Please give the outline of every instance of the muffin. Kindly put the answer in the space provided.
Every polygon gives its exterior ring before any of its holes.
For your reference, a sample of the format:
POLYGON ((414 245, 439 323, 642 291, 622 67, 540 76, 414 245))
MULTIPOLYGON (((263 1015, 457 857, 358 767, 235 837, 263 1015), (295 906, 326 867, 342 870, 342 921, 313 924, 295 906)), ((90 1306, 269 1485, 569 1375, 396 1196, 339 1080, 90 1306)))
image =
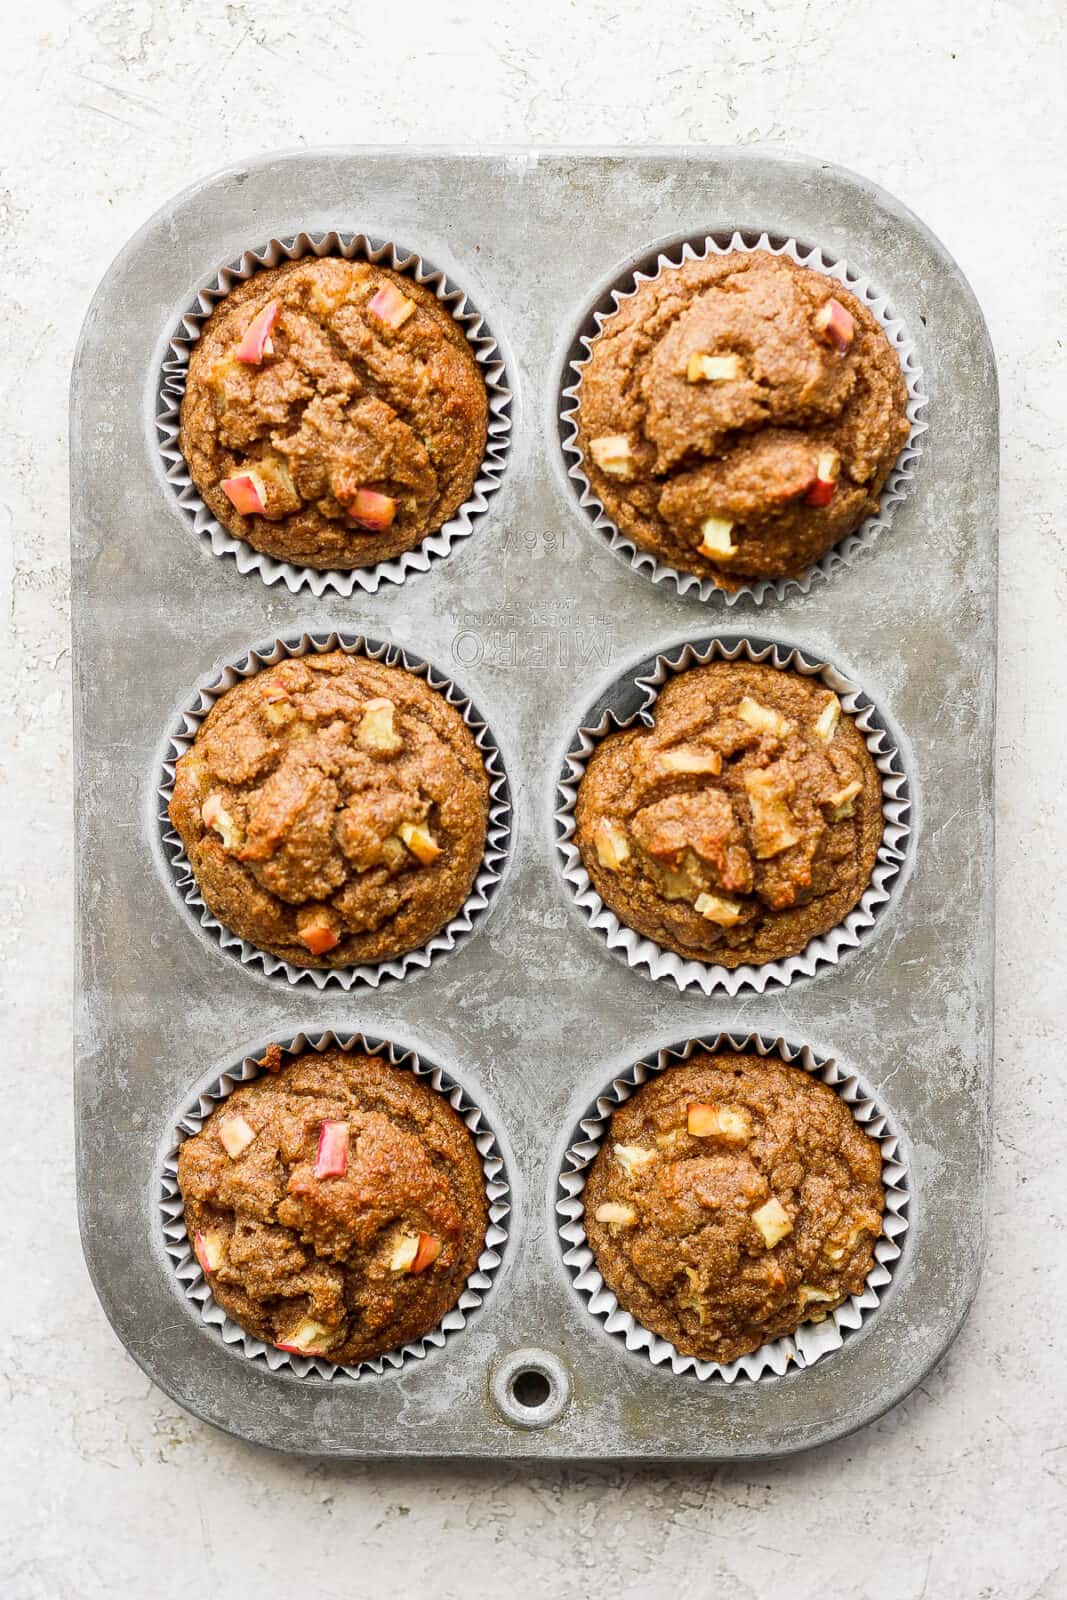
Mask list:
POLYGON ((266 1059, 268 1073, 229 1095, 179 1149, 178 1176, 188 1235, 216 1302, 248 1333, 281 1349, 350 1366, 426 1335, 458 1301, 482 1251, 488 1220, 482 1163, 468 1129, 446 1101, 415 1077, 378 1057, 336 1050, 305 1054, 283 1065, 276 1049, 266 1059))
POLYGON ((906 385, 898 358, 870 309, 837 282, 781 256, 755 250, 686 261, 640 286, 601 327, 581 375, 576 422, 584 472, 609 517, 623 534, 667 564, 731 589, 753 580, 797 576, 878 509, 881 488, 909 435, 906 385))
POLYGON ((884 1207, 880 1148, 856 1123, 847 1106, 828 1086, 796 1067, 752 1054, 700 1054, 648 1081, 614 1112, 607 1135, 590 1169, 584 1196, 585 1230, 599 1270, 625 1312, 686 1355, 725 1364, 795 1330, 802 1322, 822 1320, 850 1296, 861 1292, 872 1265, 884 1207))
POLYGON ((596 892, 621 922, 678 955, 731 968, 747 963, 761 964, 795 954, 841 921, 860 899, 870 879, 882 834, 881 783, 862 734, 821 679, 744 661, 716 661, 681 673, 667 682, 654 704, 652 728, 640 725, 608 736, 594 750, 577 791, 575 841, 596 892))
POLYGON ((483 376, 463 330, 428 289, 393 271, 362 261, 311 257, 260 272, 233 288, 211 313, 192 352, 181 410, 179 444, 194 484, 213 514, 233 535, 274 558, 319 569, 365 567, 413 548, 452 517, 472 492, 487 439, 488 399, 483 376))
POLYGON ((401 668, 334 651, 281 661, 225 691, 211 708, 188 751, 177 761, 170 813, 206 905, 225 927, 257 947, 302 967, 337 967, 391 959, 422 946, 461 909, 484 856, 490 785, 477 744, 458 711, 422 679, 401 668))

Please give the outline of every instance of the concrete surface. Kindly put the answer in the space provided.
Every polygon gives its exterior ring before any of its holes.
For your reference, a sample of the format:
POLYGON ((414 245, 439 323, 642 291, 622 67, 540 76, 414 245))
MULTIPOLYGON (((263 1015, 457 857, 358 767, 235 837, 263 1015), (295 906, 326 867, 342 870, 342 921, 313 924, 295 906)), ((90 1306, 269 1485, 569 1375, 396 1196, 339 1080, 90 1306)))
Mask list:
POLYGON ((0 601, 5 624, 0 712, 2 967, 11 1052, 0 1177, 6 1276, 0 1591, 5 1600, 107 1600, 184 1594, 463 1597, 505 1584, 514 1596, 813 1598, 868 1600, 1056 1600, 1067 1592, 1067 1461, 1061 1320, 1067 1307, 1064 1197, 1062 920, 1065 644, 1067 383, 1063 365, 1067 45, 1059 0, 985 4, 724 3, 541 0, 535 8, 447 4, 368 7, 272 0, 256 5, 41 0, 6 17, 0 213, 0 358, 4 451, 0 601), (119 245, 169 194, 203 171, 275 146, 357 141, 772 142, 804 149, 863 170, 914 206, 961 261, 986 309, 1000 363, 1003 401, 998 1128, 988 1267, 975 1309, 957 1345, 923 1389, 863 1435, 784 1465, 698 1472, 324 1467, 266 1455, 195 1425, 148 1385, 106 1327, 83 1269, 75 1228, 70 1107, 70 752, 67 632, 66 380, 78 327, 93 287, 119 245))

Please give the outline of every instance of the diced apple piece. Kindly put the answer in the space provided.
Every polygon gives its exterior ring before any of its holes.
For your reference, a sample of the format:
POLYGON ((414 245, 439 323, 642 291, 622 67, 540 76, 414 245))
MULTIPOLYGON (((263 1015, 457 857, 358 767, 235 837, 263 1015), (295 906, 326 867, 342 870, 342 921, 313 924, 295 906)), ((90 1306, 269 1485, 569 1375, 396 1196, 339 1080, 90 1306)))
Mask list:
POLYGON ((785 738, 792 730, 793 726, 792 722, 774 709, 765 706, 746 695, 737 706, 735 712, 736 717, 760 733, 772 735, 777 738, 785 738))
POLYGON ((698 914, 707 920, 725 928, 736 926, 742 919, 742 906, 736 902, 707 893, 701 893, 694 902, 694 908, 698 914))
POLYGON ((201 808, 201 816, 205 825, 219 834, 224 848, 229 852, 235 851, 241 843, 243 836, 230 812, 226 809, 221 795, 217 792, 208 795, 201 808))
POLYGON ((686 870, 675 870, 653 862, 657 887, 665 899, 676 901, 693 899, 694 891, 699 891, 699 885, 686 870))
POLYGON ((596 1208, 595 1218, 598 1222, 623 1226, 633 1225, 637 1220, 637 1214, 633 1207, 615 1202, 604 1202, 596 1208))
POLYGON ((323 910, 317 910, 302 918, 298 916, 298 938, 313 955, 321 955, 337 947, 340 942, 340 936, 329 914, 323 910))
POLYGON ((833 1294, 819 1289, 813 1286, 801 1283, 798 1288, 797 1294, 802 1306, 817 1303, 829 1303, 839 1298, 833 1294))
POLYGON ((722 770, 722 754, 715 750, 700 750, 692 746, 679 746, 674 749, 663 752, 657 757, 656 765, 663 772, 690 775, 709 774, 718 775, 722 770))
POLYGON ((805 494, 805 504, 811 507, 824 507, 830 503, 836 488, 841 466, 841 457, 837 451, 830 450, 818 453, 815 479, 805 494))
POLYGON ((798 842, 801 836, 794 824, 794 819, 786 801, 781 780, 773 769, 754 769, 744 773, 744 781, 753 817, 754 854, 759 861, 769 859, 798 842))
POLYGON ((738 547, 731 538, 734 521, 711 515, 701 523, 702 542, 697 551, 712 560, 728 559, 737 554, 738 547))
POLYGON ((442 853, 442 849, 431 834, 424 826, 418 824, 402 823, 397 831, 406 848, 424 865, 431 865, 442 853))
POLYGON ((881 1224, 879 1220, 872 1224, 861 1220, 851 1228, 846 1240, 846 1247, 849 1252, 853 1251, 865 1233, 869 1233, 876 1237, 881 1231, 881 1224))
POLYGON ((368 531, 385 531, 393 524, 397 509, 397 503, 395 499, 381 493, 360 487, 351 499, 343 503, 350 519, 368 531))
POLYGON ((815 724, 814 730, 816 737, 826 744, 831 743, 834 737, 841 713, 841 704, 836 694, 831 694, 820 712, 815 724))
POLYGON ((637 1175, 655 1160, 657 1152, 653 1150, 640 1147, 615 1144, 613 1148, 613 1156, 629 1177, 637 1175))
POLYGON ((314 1175, 316 1179, 344 1176, 347 1166, 350 1131, 348 1123, 344 1121, 324 1119, 321 1125, 314 1175))
POLYGON ((234 354, 237 361, 255 365, 260 364, 264 356, 273 353, 273 344, 270 335, 281 309, 281 301, 277 299, 272 301, 252 319, 234 354))
POLYGON ((403 748, 403 739, 395 729, 395 706, 388 698, 376 697, 365 702, 363 715, 356 732, 356 741, 360 747, 366 750, 387 755, 396 753, 403 748))
POLYGON ((631 448, 627 436, 614 435, 601 437, 590 441, 590 452, 597 467, 606 474, 618 476, 627 476, 631 465, 631 448))
POLYGON ((852 344, 855 334, 855 320, 845 306, 835 298, 830 298, 817 313, 814 322, 814 329, 819 338, 843 352, 847 351, 852 344))
POLYGON ((711 356, 701 353, 695 353, 689 356, 686 366, 686 376, 689 383, 705 381, 715 383, 734 381, 742 375, 742 362, 735 353, 724 356, 711 356))
POLYGON ((432 1266, 441 1253, 442 1245, 440 1239, 430 1234, 420 1233, 418 1241, 418 1247, 410 1268, 411 1274, 417 1274, 432 1266))
POLYGON ((204 1233, 198 1230, 195 1234, 194 1243, 195 1255, 206 1277, 215 1272, 222 1261, 225 1253, 225 1239, 223 1235, 211 1233, 204 1233))
POLYGON ((711 1137, 719 1132, 719 1108, 713 1104, 693 1102, 687 1106, 687 1132, 694 1137, 711 1137))
POLYGON ((266 493, 262 478, 258 472, 250 470, 241 474, 221 481, 220 487, 236 510, 241 514, 248 516, 264 514, 266 509, 266 493))
POLYGON ((393 282, 387 282, 381 286, 371 298, 368 304, 368 310, 386 326, 396 330, 403 326, 416 310, 416 303, 404 294, 393 282))
POLYGON ((418 1252, 420 1235, 404 1235, 395 1243, 389 1262, 390 1270, 397 1273, 410 1271, 418 1252))
POLYGON ((236 1160, 251 1144, 258 1136, 257 1132, 239 1112, 221 1120, 218 1130, 220 1141, 230 1158, 236 1160))
POLYGON ((608 819, 600 818, 593 828, 593 840, 600 864, 610 870, 619 870, 631 854, 629 845, 625 835, 619 827, 608 819))
POLYGON ((684 1270, 689 1283, 689 1293, 679 1298, 678 1303, 681 1308, 693 1310, 697 1314, 701 1327, 706 1326, 710 1321, 710 1313, 706 1299, 699 1292, 699 1275, 698 1270, 688 1266, 684 1270))
POLYGON ((262 692, 264 704, 264 713, 267 720, 272 726, 279 727, 286 726, 294 719, 296 712, 287 689, 278 680, 268 680, 263 686, 262 692))
POLYGON ((744 1144, 751 1137, 752 1125, 747 1111, 727 1108, 708 1103, 691 1103, 687 1109, 687 1132, 697 1138, 719 1138, 730 1144, 744 1144))
POLYGON ((766 1248, 771 1249, 792 1231, 793 1224, 788 1214, 776 1197, 772 1196, 768 1201, 751 1213, 751 1218, 765 1241, 766 1248))
POLYGON ((831 796, 830 801, 835 819, 840 820, 854 814, 855 807, 855 800, 862 791, 862 782, 858 780, 853 780, 831 796))
POLYGON ((339 1330, 332 1330, 305 1316, 282 1341, 278 1341, 275 1347, 281 1350, 306 1356, 324 1356, 332 1344, 336 1343, 339 1330))
MULTIPOLYGON (((272 485, 278 494, 294 501, 299 505, 301 497, 292 479, 287 459, 283 456, 273 452, 260 457, 257 462, 259 474, 268 484, 272 485)), ((284 509, 294 509, 297 507, 287 507, 284 509)))

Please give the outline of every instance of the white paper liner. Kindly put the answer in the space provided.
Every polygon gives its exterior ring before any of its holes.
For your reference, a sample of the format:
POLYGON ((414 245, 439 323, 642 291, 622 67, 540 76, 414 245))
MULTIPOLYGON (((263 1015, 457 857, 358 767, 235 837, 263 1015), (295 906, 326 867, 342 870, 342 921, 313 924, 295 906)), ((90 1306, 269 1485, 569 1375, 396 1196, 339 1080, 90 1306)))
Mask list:
POLYGON ((568 355, 561 382, 560 401, 561 439, 568 475, 579 488, 578 500, 598 534, 631 568, 658 583, 673 583, 680 594, 690 594, 702 600, 732 606, 744 596, 759 604, 771 597, 781 600, 791 593, 807 593, 816 579, 828 579, 851 563, 857 553, 870 547, 891 525, 895 508, 907 495, 921 451, 920 438, 929 425, 918 416, 928 403, 915 346, 902 320, 893 314, 888 299, 846 261, 790 238, 745 230, 695 237, 647 259, 648 270, 629 268, 601 298, 609 307, 586 314, 568 355), (583 455, 577 443, 581 378, 596 338, 625 300, 632 298, 641 284, 655 281, 664 270, 676 269, 685 262, 737 251, 752 252, 758 250, 781 255, 839 281, 866 305, 879 322, 899 358, 908 391, 909 436, 881 492, 878 512, 864 520, 856 531, 842 539, 798 577, 743 581, 737 589, 723 590, 713 580, 673 568, 623 534, 611 520, 583 471, 583 455))
POLYGON ((198 292, 171 340, 160 374, 156 423, 166 479, 173 489, 180 507, 217 556, 233 556, 241 573, 256 571, 268 586, 282 582, 293 594, 306 587, 319 597, 329 589, 348 598, 358 589, 373 593, 385 582, 402 583, 409 573, 427 571, 433 560, 447 555, 457 541, 470 535, 500 483, 510 446, 512 395, 503 356, 482 314, 460 287, 414 252, 364 235, 332 231, 322 234, 304 232, 282 239, 273 238, 260 249, 246 251, 238 261, 221 269, 214 281, 198 292), (465 333, 486 384, 489 404, 487 442, 478 475, 468 498, 452 518, 410 550, 388 560, 353 569, 322 569, 288 563, 260 552, 221 525, 199 495, 179 447, 180 412, 191 351, 213 309, 235 285, 252 277, 257 271, 309 256, 337 256, 392 268, 431 290, 465 333))
POLYGON ((563 860, 563 876, 590 925, 631 968, 645 970, 653 979, 670 979, 681 990, 697 987, 707 995, 788 986, 796 976, 812 977, 820 968, 837 963, 843 952, 858 946, 887 906, 906 854, 910 832, 910 793, 898 751, 876 709, 857 684, 830 665, 796 648, 733 636, 686 643, 656 657, 653 671, 644 674, 637 668, 622 676, 613 688, 621 693, 631 684, 644 693, 642 705, 630 715, 621 717, 608 708, 595 726, 580 726, 566 757, 557 795, 558 848, 563 860), (604 736, 639 723, 652 727, 652 710, 661 687, 670 677, 710 661, 739 659, 818 677, 839 697, 843 713, 852 717, 881 776, 884 829, 871 879, 858 904, 830 932, 814 937, 800 953, 758 966, 748 963, 732 969, 679 956, 625 925, 604 903, 591 882, 574 839, 576 794, 592 751, 604 736))
POLYGON ((164 1158, 159 1202, 166 1250, 187 1299, 197 1304, 202 1323, 218 1329, 225 1345, 239 1347, 247 1358, 265 1363, 272 1373, 288 1367, 298 1376, 330 1380, 340 1373, 352 1378, 399 1368, 409 1361, 424 1358, 431 1348, 443 1348, 448 1337, 465 1327, 469 1313, 481 1305, 499 1267, 507 1237, 506 1220, 510 1212, 510 1189, 496 1137, 480 1109, 447 1073, 397 1043, 359 1033, 343 1036, 330 1031, 317 1035, 301 1033, 279 1044, 287 1061, 312 1051, 321 1053, 333 1049, 383 1056, 390 1064, 425 1081, 452 1106, 466 1124, 483 1164, 488 1204, 488 1223, 484 1247, 457 1303, 434 1329, 420 1339, 353 1366, 338 1365, 320 1357, 303 1357, 262 1342, 235 1322, 216 1302, 188 1238, 182 1197, 177 1183, 178 1151, 185 1139, 199 1132, 211 1111, 236 1088, 265 1074, 259 1060, 269 1046, 265 1044, 215 1081, 178 1117, 175 1142, 164 1158))
POLYGON ((591 1313, 631 1351, 643 1352, 655 1366, 668 1362, 676 1374, 691 1373, 704 1382, 713 1378, 729 1384, 741 1377, 753 1380, 785 1374, 790 1365, 803 1370, 833 1351, 877 1308, 891 1281, 908 1226, 909 1175, 900 1150, 900 1138, 888 1111, 861 1078, 840 1068, 832 1058, 822 1058, 807 1047, 757 1033, 722 1033, 663 1048, 645 1057, 611 1083, 580 1121, 559 1177, 558 1227, 573 1285, 591 1313), (862 1289, 820 1323, 803 1323, 792 1335, 772 1341, 726 1365, 681 1354, 672 1343, 646 1329, 622 1308, 600 1274, 585 1233, 583 1195, 588 1170, 608 1129, 612 1113, 644 1083, 673 1064, 703 1052, 758 1053, 802 1068, 831 1087, 850 1109, 857 1123, 880 1144, 885 1202, 882 1236, 875 1245, 874 1262, 862 1289))
POLYGON ((428 967, 433 959, 467 941, 487 907, 501 877, 511 835, 511 799, 508 779, 496 740, 475 706, 448 676, 396 645, 332 632, 327 635, 308 634, 273 640, 239 657, 195 691, 168 740, 158 792, 161 803, 158 819, 165 853, 181 897, 201 927, 210 932, 223 950, 235 954, 243 965, 258 965, 268 976, 293 985, 308 981, 321 990, 331 983, 347 990, 360 982, 376 988, 385 978, 401 979, 409 969, 428 967), (338 650, 404 669, 421 678, 461 714, 482 756, 489 781, 489 813, 485 849, 474 883, 461 909, 420 948, 380 963, 336 968, 298 967, 240 938, 216 918, 204 901, 181 840, 168 816, 177 760, 192 746, 197 732, 214 703, 232 686, 283 660, 338 650))

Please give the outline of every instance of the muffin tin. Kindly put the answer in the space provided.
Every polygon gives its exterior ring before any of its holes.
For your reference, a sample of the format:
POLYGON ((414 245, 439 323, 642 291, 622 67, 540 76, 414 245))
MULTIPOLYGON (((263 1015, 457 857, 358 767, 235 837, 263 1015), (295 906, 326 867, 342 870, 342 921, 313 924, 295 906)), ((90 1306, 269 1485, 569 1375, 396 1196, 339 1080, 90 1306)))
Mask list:
POLYGON ((321 1456, 728 1459, 783 1454, 847 1434, 903 1398, 951 1344, 974 1291, 981 1261, 992 1047, 992 750, 995 665, 997 466, 996 377, 984 321, 967 285, 938 242, 899 203, 856 176, 804 158, 747 150, 465 153, 338 150, 268 158, 215 176, 171 202, 119 254, 89 308, 72 386, 72 532, 78 867, 76 1066, 79 1201, 85 1257, 106 1312, 127 1349, 156 1383, 196 1415, 255 1442, 321 1456), (734 603, 681 596, 636 574, 592 532, 564 453, 557 407, 568 356, 606 286, 662 248, 736 229, 817 244, 871 278, 910 332, 929 399, 922 456, 890 530, 808 593, 734 603), (494 331, 511 389, 512 444, 499 489, 471 533, 429 568, 372 593, 291 592, 216 556, 192 528, 166 477, 155 430, 160 374, 182 312, 223 268, 266 240, 336 229, 403 241, 471 298, 494 331), (493 731, 511 782, 514 833, 501 883, 470 936, 426 969, 345 993, 279 984, 228 957, 184 912, 158 829, 158 756, 190 690, 265 639, 334 632, 388 641, 455 674, 493 731), (785 988, 704 994, 617 961, 574 903, 556 848, 556 789, 575 730, 652 659, 717 632, 753 637, 853 673, 891 728, 908 782, 911 835, 889 900, 858 948, 785 988), (608 1085, 662 1047, 719 1031, 790 1039, 868 1085, 891 1119, 909 1175, 908 1231, 880 1303, 831 1355, 804 1370, 713 1384, 629 1349, 591 1313, 566 1264, 556 1208, 576 1127, 608 1085), (329 1382, 249 1358, 206 1325, 175 1271, 159 1209, 166 1161, 198 1088, 232 1071, 263 1041, 332 1032, 402 1041, 462 1086, 496 1136, 512 1204, 493 1284, 468 1324, 420 1359, 329 1382))

